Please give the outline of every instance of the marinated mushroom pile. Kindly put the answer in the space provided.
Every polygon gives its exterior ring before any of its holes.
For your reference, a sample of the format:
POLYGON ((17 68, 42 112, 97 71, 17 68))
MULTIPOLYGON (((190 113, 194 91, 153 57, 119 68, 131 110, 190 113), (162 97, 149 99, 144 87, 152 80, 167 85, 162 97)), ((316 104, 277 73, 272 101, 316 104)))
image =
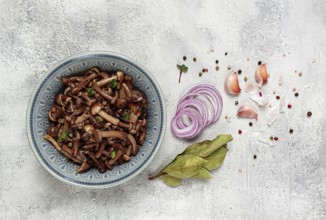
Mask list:
POLYGON ((55 97, 55 102, 48 113, 48 117, 51 123, 44 138, 52 144, 56 150, 63 154, 67 158, 80 165, 77 170, 78 174, 84 172, 95 166, 102 173, 113 168, 115 166, 130 161, 131 156, 136 156, 140 147, 145 143, 147 128, 147 100, 144 94, 133 86, 131 76, 125 75, 122 71, 108 72, 102 71, 97 67, 92 67, 82 75, 65 77, 61 77, 61 81, 65 86, 64 91, 59 93, 55 97))

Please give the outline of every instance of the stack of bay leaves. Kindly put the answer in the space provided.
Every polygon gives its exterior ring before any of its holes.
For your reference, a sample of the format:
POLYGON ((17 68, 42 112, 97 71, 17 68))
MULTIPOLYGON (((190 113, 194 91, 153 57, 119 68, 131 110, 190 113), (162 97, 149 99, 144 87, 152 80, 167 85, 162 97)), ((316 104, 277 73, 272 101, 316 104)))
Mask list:
POLYGON ((197 143, 193 144, 188 147, 180 154, 168 165, 159 172, 152 176, 148 178, 151 180, 160 177, 164 182, 166 184, 174 187, 180 185, 183 179, 192 178, 197 178, 210 179, 211 175, 209 171, 219 168, 223 162, 227 152, 227 143, 233 140, 232 136, 228 134, 220 135, 211 141, 207 140, 197 143))

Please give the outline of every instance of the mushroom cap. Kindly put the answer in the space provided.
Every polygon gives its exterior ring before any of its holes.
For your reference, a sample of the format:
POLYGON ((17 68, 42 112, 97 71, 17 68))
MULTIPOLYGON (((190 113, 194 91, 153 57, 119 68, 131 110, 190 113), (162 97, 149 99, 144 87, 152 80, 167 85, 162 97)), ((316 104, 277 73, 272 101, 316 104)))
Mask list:
POLYGON ((95 129, 93 132, 94 138, 96 143, 97 142, 98 143, 102 141, 102 134, 100 130, 99 129, 95 129))
POLYGON ((121 71, 117 71, 116 75, 117 73, 117 80, 119 81, 123 81, 124 79, 124 73, 121 71))
POLYGON ((87 133, 92 134, 93 134, 93 133, 95 129, 93 125, 89 124, 84 127, 84 128, 87 133))
POLYGON ((101 107, 100 103, 96 103, 91 107, 91 111, 92 115, 96 115, 100 110, 101 112, 101 107))

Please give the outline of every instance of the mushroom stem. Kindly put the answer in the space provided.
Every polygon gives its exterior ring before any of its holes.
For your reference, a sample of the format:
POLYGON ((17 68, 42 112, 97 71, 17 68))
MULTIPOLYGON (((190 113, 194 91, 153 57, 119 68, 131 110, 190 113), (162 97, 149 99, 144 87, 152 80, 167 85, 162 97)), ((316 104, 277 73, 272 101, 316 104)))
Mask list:
POLYGON ((83 122, 88 119, 90 115, 86 112, 84 113, 75 120, 75 124, 77 124, 83 122))
POLYGON ((118 150, 115 157, 109 160, 108 163, 108 164, 112 166, 122 155, 123 154, 122 150, 118 150))
POLYGON ((77 86, 76 86, 72 89, 72 93, 75 94, 76 94, 85 86, 92 80, 95 78, 96 78, 97 74, 94 73, 92 74, 87 77, 82 81, 77 84, 77 86))
POLYGON ((125 83, 122 83, 123 88, 125 91, 126 94, 130 99, 131 95, 131 91, 125 83))
POLYGON ((105 142, 101 142, 99 150, 96 152, 95 157, 96 158, 100 158, 102 155, 105 148, 106 144, 105 142))
POLYGON ((120 121, 119 119, 112 116, 103 111, 99 111, 97 114, 107 121, 110 122, 115 125, 118 125, 120 121))
POLYGON ((56 149, 57 150, 60 152, 62 151, 62 148, 61 147, 55 139, 54 141, 54 138, 47 134, 46 133, 43 137, 43 138, 51 143, 56 149))
POLYGON ((83 162, 81 166, 77 169, 77 172, 80 173, 87 171, 91 166, 90 164, 85 161, 86 162, 83 162))
POLYGON ((113 77, 103 79, 99 81, 96 83, 99 88, 100 86, 100 88, 108 84, 112 81, 117 79, 117 76, 111 76, 113 77))
POLYGON ((93 87, 95 91, 101 95, 101 96, 110 101, 114 98, 113 97, 104 92, 97 84, 95 80, 93 82, 93 87))
POLYGON ((106 167, 101 160, 99 160, 96 158, 95 157, 94 153, 89 151, 85 151, 85 155, 86 153, 93 161, 95 165, 101 173, 105 172, 106 168, 106 167))
POLYGON ((132 155, 136 156, 134 155, 136 155, 138 151, 137 144, 135 139, 131 134, 127 134, 127 137, 130 142, 131 142, 132 146, 131 151, 132 155))
POLYGON ((127 134, 123 132, 119 131, 101 131, 102 137, 105 138, 118 138, 122 140, 128 139, 127 138, 127 134))
POLYGON ((91 111, 92 115, 96 115, 97 114, 99 115, 104 119, 109 122, 110 122, 115 125, 119 125, 118 124, 120 120, 119 119, 112 116, 101 110, 101 105, 98 103, 97 103, 92 106, 91 111))

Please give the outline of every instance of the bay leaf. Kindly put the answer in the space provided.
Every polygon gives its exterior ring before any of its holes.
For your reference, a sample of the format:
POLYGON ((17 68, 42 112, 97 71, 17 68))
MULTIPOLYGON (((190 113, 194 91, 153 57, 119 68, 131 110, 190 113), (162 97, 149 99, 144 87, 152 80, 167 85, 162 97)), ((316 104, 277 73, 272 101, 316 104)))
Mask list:
POLYGON ((179 155, 172 163, 162 170, 162 173, 165 173, 170 175, 171 176, 179 178, 188 178, 193 176, 197 174, 201 168, 203 164, 204 164, 208 161, 200 157, 193 155, 179 155))
POLYGON ((168 185, 172 187, 175 187, 181 185, 181 179, 179 178, 174 177, 167 174, 166 175, 160 176, 160 177, 166 185, 168 185))
POLYGON ((215 151, 205 158, 208 161, 202 166, 208 170, 213 170, 218 168, 219 167, 220 167, 224 160, 227 152, 229 150, 225 147, 227 146, 225 145, 222 147, 221 147, 215 151))
POLYGON ((211 179, 211 175, 209 171, 207 169, 203 168, 201 168, 198 173, 194 176, 192 177, 196 178, 211 179))
POLYGON ((219 148, 231 141, 233 140, 233 137, 232 136, 228 134, 229 135, 220 135, 211 141, 204 141, 190 146, 181 154, 185 155, 188 154, 198 156, 204 158, 208 156, 219 148))

